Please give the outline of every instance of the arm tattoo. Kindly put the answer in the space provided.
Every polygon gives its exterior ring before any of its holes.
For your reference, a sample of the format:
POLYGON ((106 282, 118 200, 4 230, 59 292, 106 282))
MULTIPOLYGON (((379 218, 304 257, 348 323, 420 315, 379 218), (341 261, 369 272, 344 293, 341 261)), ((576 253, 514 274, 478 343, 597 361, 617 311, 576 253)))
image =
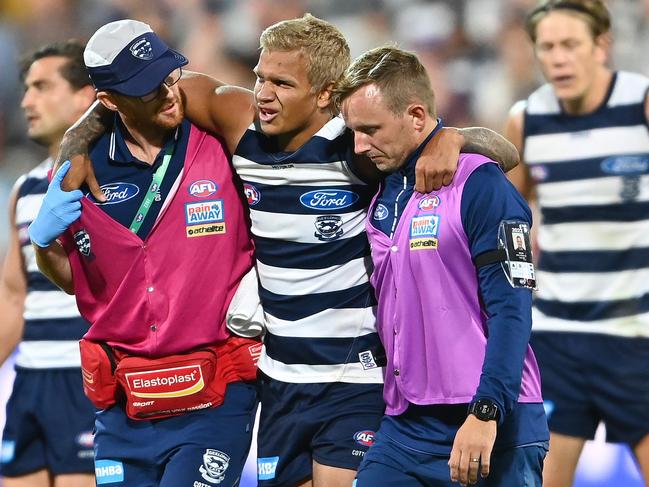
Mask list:
POLYGON ((502 136, 496 132, 487 128, 477 127, 459 129, 465 139, 465 143, 462 148, 462 152, 468 152, 479 153, 499 163, 503 171, 506 172, 514 168, 519 162, 519 155, 515 146, 502 136))
POLYGON ((113 113, 98 102, 95 102, 81 118, 72 126, 67 130, 62 141, 55 163, 57 167, 63 162, 72 158, 73 156, 81 154, 87 154, 89 145, 101 135, 105 132, 113 113))

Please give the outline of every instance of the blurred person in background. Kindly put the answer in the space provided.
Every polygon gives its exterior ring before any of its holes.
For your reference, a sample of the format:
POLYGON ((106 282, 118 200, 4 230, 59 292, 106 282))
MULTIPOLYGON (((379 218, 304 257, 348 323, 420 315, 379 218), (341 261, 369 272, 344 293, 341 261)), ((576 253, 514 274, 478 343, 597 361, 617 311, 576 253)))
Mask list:
MULTIPOLYGON (((221 134, 233 155, 233 163, 242 180, 250 209, 260 283, 260 295, 266 316, 267 333, 259 364, 261 371, 261 412, 258 441, 259 484, 263 486, 308 485, 349 486, 383 413, 381 351, 374 323, 374 301, 369 281, 369 248, 363 227, 367 208, 376 183, 377 172, 367 159, 353 157, 353 138, 331 104, 332 89, 349 63, 349 49, 346 40, 334 25, 309 15, 272 25, 263 32, 254 93, 195 73, 180 81, 188 117, 206 129, 221 134)), ((429 172, 423 185, 440 186, 445 175, 450 181, 446 159, 456 160, 461 144, 491 153, 510 167, 518 159, 511 145, 491 131, 471 128, 460 135, 448 129, 432 140, 426 151, 439 152, 427 163, 442 170, 429 172)), ((85 137, 78 130, 72 139, 85 137)))
POLYGON ((27 228, 38 212, 48 186, 48 174, 64 133, 92 103, 95 97, 83 60, 83 45, 74 40, 44 46, 25 58, 20 68, 25 90, 21 105, 27 117, 29 138, 48 148, 50 157, 16 182, 9 204, 10 234, 9 248, 0 280, 0 364, 7 360, 17 345, 15 382, 8 404, 0 458, 0 470, 4 487, 77 487, 94 486, 93 441, 94 407, 83 394, 81 378, 78 342, 90 325, 80 316, 74 299, 49 282, 38 270, 27 232, 27 228))
POLYGON ((649 182, 648 79, 640 74, 608 69, 610 15, 602 0, 544 0, 527 16, 527 29, 547 83, 513 107, 504 131, 523 153, 524 165, 512 173, 512 180, 524 196, 537 202, 543 219, 538 234, 539 291, 535 301, 532 344, 541 367, 543 391, 551 432, 550 452, 546 460, 544 486, 570 487, 585 440, 592 439, 600 421, 606 425, 607 441, 629 444, 645 481, 649 485, 649 367, 649 220, 648 215, 649 182))

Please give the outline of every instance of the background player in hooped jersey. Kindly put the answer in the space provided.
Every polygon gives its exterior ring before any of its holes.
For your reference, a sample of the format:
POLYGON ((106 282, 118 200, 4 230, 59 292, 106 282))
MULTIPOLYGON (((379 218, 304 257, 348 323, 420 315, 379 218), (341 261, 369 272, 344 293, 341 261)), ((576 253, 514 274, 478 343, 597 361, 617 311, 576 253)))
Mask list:
POLYGON ((370 207, 367 228, 374 266, 371 281, 377 296, 377 327, 387 355, 384 394, 386 413, 374 442, 362 461, 357 478, 357 487, 443 486, 464 485, 541 487, 542 469, 549 435, 540 392, 539 370, 528 342, 531 328, 531 291, 514 272, 515 266, 532 266, 530 253, 515 251, 514 234, 523 237, 531 225, 531 210, 494 162, 478 154, 461 154, 453 181, 441 190, 423 194, 414 192, 415 165, 424 145, 443 126, 437 117, 433 92, 426 70, 414 54, 392 47, 383 47, 366 52, 354 61, 335 91, 344 119, 353 132, 356 152, 367 156, 386 175, 370 207))
POLYGON ((253 250, 245 204, 221 141, 185 120, 177 84, 185 58, 169 48, 147 25, 130 19, 105 24, 90 38, 83 55, 99 101, 113 113, 108 132, 95 143, 90 153, 99 183, 107 191, 107 204, 97 204, 79 190, 64 193, 59 186, 69 166, 67 162, 54 176, 36 218, 28 228, 40 269, 64 289, 74 291, 81 313, 92 324, 81 343, 84 391, 99 408, 95 424, 95 471, 98 485, 140 486, 237 486, 250 445, 257 403, 253 352, 260 343, 230 336, 225 324, 226 311, 240 280, 252 267, 253 250))
MULTIPOLYGON (((234 155, 233 164, 242 179, 250 208, 260 284, 260 295, 266 317, 267 330, 259 366, 261 370, 261 413, 258 441, 259 484, 265 486, 317 485, 332 487, 350 485, 357 467, 372 439, 384 410, 381 393, 380 345, 374 324, 374 298, 369 282, 370 255, 364 227, 367 206, 375 187, 376 171, 369 161, 354 157, 352 137, 331 103, 332 88, 350 62, 349 49, 343 35, 330 23, 308 16, 278 23, 263 31, 254 92, 224 85, 206 76, 194 74, 179 83, 185 96, 187 116, 203 127, 221 134, 234 155)), ((430 189, 450 180, 462 139, 453 129, 433 139, 427 149, 433 155, 428 172, 421 168, 430 189)), ((471 129, 463 133, 469 148, 477 146, 510 166, 518 159, 512 146, 487 129, 471 129)), ((85 137, 78 130, 70 138, 73 143, 85 137)))
POLYGON ((532 343, 539 361, 552 441, 544 473, 547 486, 571 486, 585 440, 592 438, 600 421, 605 424, 607 441, 627 443, 631 447, 641 469, 645 484, 649 485, 649 306, 649 220, 647 209, 649 194, 649 134, 647 128, 649 79, 631 72, 613 72, 606 66, 611 18, 602 0, 575 0, 567 1, 543 1, 528 17, 527 28, 547 83, 513 108, 505 133, 524 153, 525 167, 511 175, 513 181, 524 195, 538 203, 543 221, 538 231, 539 265, 539 291, 535 301, 532 343))
POLYGON ((0 282, 0 363, 4 362, 18 345, 15 382, 8 404, 0 458, 0 473, 4 487, 74 487, 95 486, 94 475, 92 434, 95 409, 82 392, 78 341, 90 326, 80 315, 73 297, 67 295, 39 273, 26 228, 36 216, 48 185, 47 175, 66 129, 79 118, 96 98, 83 61, 83 45, 75 40, 45 45, 24 59, 21 68, 25 91, 22 104, 28 123, 28 136, 47 148, 51 156, 17 181, 9 205, 11 227, 9 231, 10 243, 0 282))

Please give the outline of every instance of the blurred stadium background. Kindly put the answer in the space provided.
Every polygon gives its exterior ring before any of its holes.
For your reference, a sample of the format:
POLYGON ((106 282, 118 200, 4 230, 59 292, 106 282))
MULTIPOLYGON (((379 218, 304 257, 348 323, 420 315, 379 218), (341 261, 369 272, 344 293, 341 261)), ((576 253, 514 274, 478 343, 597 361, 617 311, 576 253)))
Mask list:
MULTIPOLYGON (((523 25, 524 14, 537 0, 151 0, 144 2, 137 0, 0 0, 0 199, 3 209, 0 213, 0 260, 4 254, 7 237, 7 199, 14 180, 45 157, 45 151, 28 140, 20 103, 23 91, 18 75, 17 60, 21 55, 45 43, 71 38, 85 41, 101 24, 122 18, 134 18, 146 22, 171 45, 190 58, 189 69, 205 72, 227 82, 252 88, 254 80, 251 70, 257 60, 258 36, 265 27, 277 21, 310 12, 337 25, 347 37, 354 56, 372 47, 388 42, 396 42, 402 47, 416 51, 429 69, 437 97, 438 108, 447 125, 482 125, 499 131, 513 102, 528 95, 541 81, 523 25)), ((607 0, 613 16, 613 44, 610 64, 616 68, 649 73, 649 0, 607 0)), ((601 429, 595 441, 588 443, 579 467, 576 487, 640 487, 642 483, 627 448, 604 444, 601 429)), ((12 362, 8 361, 0 370, 0 427, 4 422, 4 405, 9 394, 13 377, 12 362)), ((256 485, 255 463, 250 461, 241 487, 256 485)))

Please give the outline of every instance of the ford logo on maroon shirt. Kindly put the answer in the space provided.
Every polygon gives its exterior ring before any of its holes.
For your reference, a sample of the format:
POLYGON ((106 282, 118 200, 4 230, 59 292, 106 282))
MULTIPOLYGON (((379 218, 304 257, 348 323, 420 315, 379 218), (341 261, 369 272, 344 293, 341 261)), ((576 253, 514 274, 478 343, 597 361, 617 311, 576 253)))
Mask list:
POLYGON ((345 190, 329 189, 323 189, 308 192, 301 195, 300 200, 301 204, 306 207, 318 210, 339 210, 351 206, 359 199, 359 195, 353 192, 345 190))
POLYGON ((101 186, 101 190, 102 190, 106 199, 106 203, 97 203, 95 204, 105 205, 121 203, 135 197, 139 192, 139 188, 137 185, 130 183, 119 182, 115 183, 107 184, 101 186))

